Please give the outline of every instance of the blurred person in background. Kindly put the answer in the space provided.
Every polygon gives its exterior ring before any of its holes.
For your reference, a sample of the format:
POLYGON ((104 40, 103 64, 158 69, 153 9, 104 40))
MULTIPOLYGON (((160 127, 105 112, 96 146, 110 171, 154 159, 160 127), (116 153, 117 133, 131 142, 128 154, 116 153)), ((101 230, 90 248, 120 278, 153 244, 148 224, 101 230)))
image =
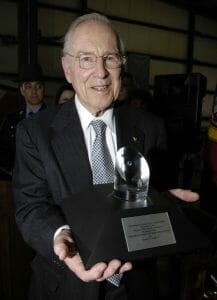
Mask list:
POLYGON ((17 124, 22 120, 46 108, 46 104, 44 102, 44 97, 45 89, 43 73, 41 66, 37 64, 28 64, 24 65, 21 71, 17 80, 19 84, 19 91, 23 99, 23 103, 22 108, 14 112, 7 114, 4 119, 1 125, 0 132, 0 180, 11 180, 13 171, 15 154, 15 137, 17 124))
POLYGON ((70 99, 74 97, 75 93, 73 88, 72 85, 68 84, 63 84, 65 85, 60 86, 58 90, 57 89, 56 98, 56 104, 62 104, 66 102, 70 99))
POLYGON ((128 104, 130 103, 133 96, 134 90, 135 89, 133 76, 129 73, 123 70, 122 69, 122 73, 121 78, 122 78, 121 82, 121 86, 117 100, 118 101, 114 104, 117 105, 128 104))

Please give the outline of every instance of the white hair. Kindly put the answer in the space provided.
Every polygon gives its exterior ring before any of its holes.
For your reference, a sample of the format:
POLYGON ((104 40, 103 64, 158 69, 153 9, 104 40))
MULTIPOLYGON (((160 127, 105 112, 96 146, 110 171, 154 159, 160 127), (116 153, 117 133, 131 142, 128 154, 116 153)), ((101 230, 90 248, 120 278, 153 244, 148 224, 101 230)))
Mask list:
POLYGON ((64 37, 63 54, 64 57, 68 51, 69 54, 71 49, 70 49, 72 42, 74 30, 82 23, 89 21, 95 21, 100 22, 108 26, 114 33, 117 39, 118 49, 120 53, 120 54, 124 55, 125 51, 125 48, 123 42, 118 34, 114 29, 111 24, 108 18, 98 13, 88 13, 90 14, 86 14, 79 17, 72 22, 67 31, 64 37))

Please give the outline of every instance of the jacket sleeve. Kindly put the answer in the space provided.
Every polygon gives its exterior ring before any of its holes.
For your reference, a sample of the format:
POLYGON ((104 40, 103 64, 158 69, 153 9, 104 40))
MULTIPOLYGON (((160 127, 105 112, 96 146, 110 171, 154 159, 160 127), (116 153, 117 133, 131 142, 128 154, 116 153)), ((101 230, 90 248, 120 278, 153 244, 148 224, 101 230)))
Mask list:
POLYGON ((61 226, 67 224, 61 213, 60 209, 55 203, 51 196, 51 193, 46 175, 46 172, 38 149, 31 136, 29 131, 25 125, 25 122, 20 122, 17 128, 16 137, 16 153, 15 166, 13 176, 13 192, 16 210, 16 221, 23 237, 27 244, 43 256, 46 256, 49 260, 53 254, 53 237, 56 230, 61 226))

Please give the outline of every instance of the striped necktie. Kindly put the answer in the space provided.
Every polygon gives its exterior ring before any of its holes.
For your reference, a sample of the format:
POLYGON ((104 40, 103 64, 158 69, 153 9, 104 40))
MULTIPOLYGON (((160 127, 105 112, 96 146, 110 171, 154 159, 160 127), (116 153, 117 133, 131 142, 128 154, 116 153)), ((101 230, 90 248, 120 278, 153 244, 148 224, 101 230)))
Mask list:
MULTIPOLYGON (((114 181, 114 168, 113 164, 109 150, 107 146, 105 133, 106 131, 106 124, 101 120, 93 120, 91 123, 94 129, 96 135, 91 152, 92 172, 93 180, 93 184, 100 184, 113 183, 114 181)), ((123 275, 123 274, 119 273, 121 274, 116 274, 108 278, 107 281, 118 287, 120 284, 121 279, 123 275)))
POLYGON ((113 183, 114 181, 114 168, 110 153, 106 143, 106 139, 105 135, 106 129, 106 124, 101 120, 95 120, 91 122, 91 124, 94 129, 96 135, 91 152, 92 172, 93 180, 93 184, 100 184, 113 183))

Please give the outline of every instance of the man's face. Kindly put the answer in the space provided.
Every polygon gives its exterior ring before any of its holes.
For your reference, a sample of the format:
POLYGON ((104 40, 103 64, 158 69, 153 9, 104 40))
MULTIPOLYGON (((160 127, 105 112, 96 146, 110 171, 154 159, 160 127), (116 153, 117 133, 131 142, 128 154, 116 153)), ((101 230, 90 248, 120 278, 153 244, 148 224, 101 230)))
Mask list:
POLYGON ((42 103, 43 102, 44 92, 44 85, 42 82, 36 81, 32 81, 34 82, 24 82, 20 87, 20 91, 24 98, 27 106, 32 107, 33 107, 42 103))
POLYGON ((106 68, 101 56, 118 53, 117 40, 115 35, 108 26, 96 21, 87 21, 78 26, 73 34, 73 38, 71 42, 71 46, 70 55, 77 56, 83 53, 94 54, 97 58, 96 65, 90 69, 82 69, 77 58, 68 56, 63 58, 62 62, 66 78, 73 86, 81 102, 93 115, 98 116, 102 114, 105 110, 111 106, 112 102, 116 100, 118 96, 121 84, 120 74, 121 72, 121 68, 110 69, 106 68))

